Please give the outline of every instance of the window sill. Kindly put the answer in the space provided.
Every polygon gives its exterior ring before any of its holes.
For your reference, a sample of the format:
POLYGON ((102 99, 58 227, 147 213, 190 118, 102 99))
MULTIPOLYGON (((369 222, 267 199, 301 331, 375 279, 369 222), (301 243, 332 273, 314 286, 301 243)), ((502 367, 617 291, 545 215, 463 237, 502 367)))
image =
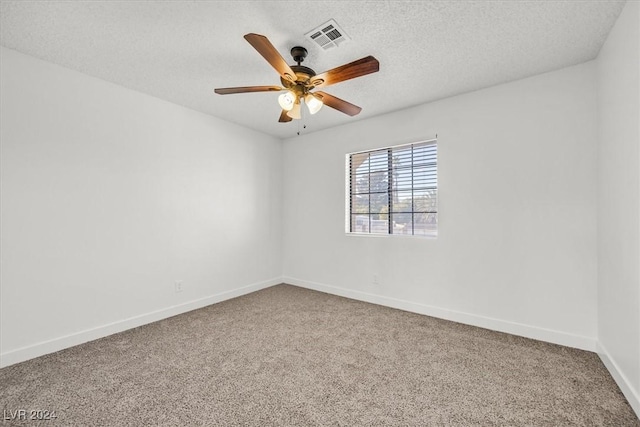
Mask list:
POLYGON ((432 233, 428 234, 418 235, 396 234, 371 233, 370 233, 345 232, 345 236, 350 237, 363 237, 367 238, 371 237, 376 238, 382 238, 386 237, 397 238, 426 239, 433 240, 437 239, 437 232, 432 233))

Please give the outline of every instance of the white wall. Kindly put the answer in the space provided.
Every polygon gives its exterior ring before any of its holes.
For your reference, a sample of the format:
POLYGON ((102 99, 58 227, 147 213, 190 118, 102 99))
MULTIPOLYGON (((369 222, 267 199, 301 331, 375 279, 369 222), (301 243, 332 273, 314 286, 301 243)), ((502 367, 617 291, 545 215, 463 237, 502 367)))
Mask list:
POLYGON ((598 182, 598 326, 599 352, 636 412, 640 415, 640 123, 640 6, 638 2, 628 2, 619 17, 597 59, 599 123, 598 182))
MULTIPOLYGON (((284 277, 289 283, 572 346, 594 350, 596 335, 596 169, 597 165, 595 63, 588 63, 315 133, 284 141, 284 277), (439 235, 437 239, 402 237, 357 237, 345 235, 345 153, 421 140, 437 133, 439 150, 439 235), (379 275, 379 284, 373 284, 373 274, 379 275)), ((340 114, 326 110, 322 114, 340 114)))
POLYGON ((5 365, 277 283, 281 274, 281 141, 179 106, 3 48, 1 52, 1 168, 2 224, 1 261, 1 365, 5 365), (174 280, 184 280, 184 292, 174 293, 174 280))

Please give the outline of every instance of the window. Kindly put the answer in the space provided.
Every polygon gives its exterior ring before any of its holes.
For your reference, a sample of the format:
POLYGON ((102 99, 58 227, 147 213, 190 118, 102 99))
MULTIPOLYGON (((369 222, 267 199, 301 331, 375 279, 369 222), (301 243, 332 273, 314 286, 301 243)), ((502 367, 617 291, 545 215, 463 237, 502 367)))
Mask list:
POLYGON ((349 195, 348 233, 437 236, 437 142, 433 140, 371 151, 349 154, 347 159, 349 195))

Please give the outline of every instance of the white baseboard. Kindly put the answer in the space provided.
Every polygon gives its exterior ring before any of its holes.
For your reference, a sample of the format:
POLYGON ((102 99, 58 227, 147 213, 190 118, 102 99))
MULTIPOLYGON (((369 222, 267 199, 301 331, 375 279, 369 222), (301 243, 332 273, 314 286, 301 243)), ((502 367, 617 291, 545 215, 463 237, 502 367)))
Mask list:
POLYGON ((520 336, 570 347, 595 352, 597 339, 543 328, 472 314, 442 308, 349 289, 284 276, 282 279, 284 283, 371 303, 434 317, 520 336))
POLYGON ((624 375, 607 350, 599 341, 597 347, 597 352, 603 363, 610 373, 638 417, 640 418, 640 393, 633 388, 628 378, 624 375))
POLYGON ((181 304, 173 306, 90 329, 39 343, 0 354, 0 368, 87 342, 193 310, 273 286, 283 282, 305 288, 407 311, 521 336, 590 351, 597 351, 596 339, 516 323, 427 305, 348 289, 289 277, 279 277, 181 304))
POLYGON ((282 278, 278 277, 265 281, 249 285, 173 306, 121 320, 101 326, 56 338, 0 354, 0 368, 24 361, 100 338, 187 312, 273 286, 282 283, 282 278))

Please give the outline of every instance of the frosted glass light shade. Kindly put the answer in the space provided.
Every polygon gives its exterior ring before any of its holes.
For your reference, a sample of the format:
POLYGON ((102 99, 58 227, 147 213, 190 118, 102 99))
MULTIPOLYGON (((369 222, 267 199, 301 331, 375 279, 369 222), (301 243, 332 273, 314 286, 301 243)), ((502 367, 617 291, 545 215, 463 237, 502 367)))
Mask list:
POLYGON ((293 119, 300 119, 301 117, 301 105, 299 100, 296 100, 291 109, 291 110, 286 113, 287 115, 293 119))
POLYGON ((310 113, 313 114, 317 113, 322 107, 323 106, 323 102, 312 94, 307 94, 305 97, 305 102, 308 108, 310 113))
POLYGON ((281 94, 278 98, 279 105, 285 110, 288 111, 292 110, 296 101, 296 96, 292 92, 288 91, 283 94, 281 94))

